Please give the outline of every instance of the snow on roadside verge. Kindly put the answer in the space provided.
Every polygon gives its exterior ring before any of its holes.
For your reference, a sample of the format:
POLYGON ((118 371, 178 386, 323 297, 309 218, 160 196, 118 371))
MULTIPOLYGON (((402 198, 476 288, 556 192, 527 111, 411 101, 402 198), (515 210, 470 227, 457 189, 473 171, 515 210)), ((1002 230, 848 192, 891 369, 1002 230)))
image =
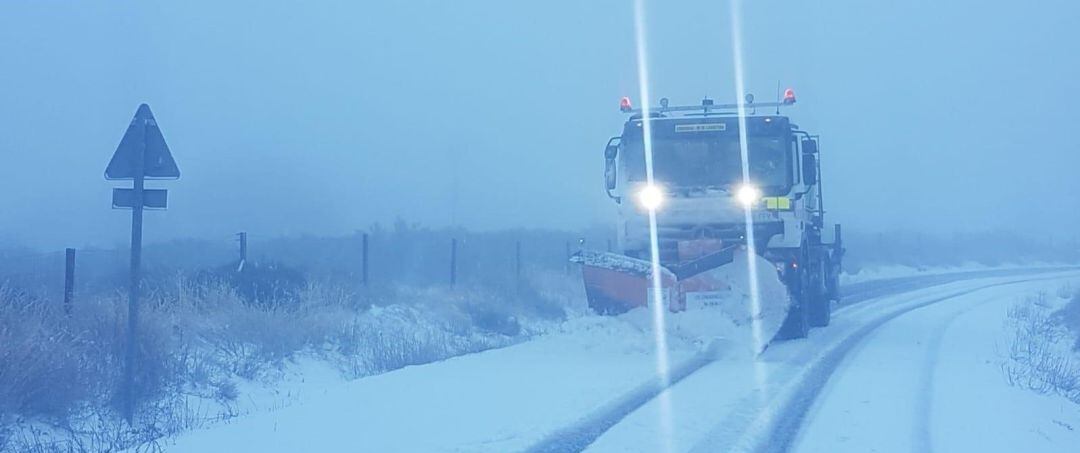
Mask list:
MULTIPOLYGON (((641 308, 616 317, 586 316, 571 319, 545 334, 512 346, 465 355, 430 364, 409 367, 349 382, 280 410, 236 418, 228 424, 184 434, 164 443, 166 451, 357 451, 435 451, 455 449, 469 451, 511 451, 527 447, 555 428, 573 423, 583 415, 656 377, 655 342, 649 310, 641 308)), ((719 306, 705 306, 666 317, 672 366, 691 359, 714 338, 723 338, 728 345, 750 342, 746 320, 733 319, 724 310, 732 306, 748 308, 748 291, 734 282, 719 306)), ((761 294, 772 297, 780 287, 778 282, 763 289, 761 294)), ((732 282, 744 281, 736 266, 732 267, 732 282)))
POLYGON ((1026 297, 1009 307, 1005 323, 1008 337, 1001 346, 1003 355, 1001 366, 1004 376, 1011 385, 1033 391, 1040 394, 1058 394, 1080 405, 1080 354, 1077 349, 1080 344, 1080 333, 1075 330, 1075 326, 1080 325, 1080 319, 1076 319, 1080 313, 1080 294, 1070 283, 1059 289, 1056 295, 1040 292, 1026 297))
MULTIPOLYGON (((633 389, 656 375, 651 320, 647 312, 640 309, 615 318, 588 316, 572 319, 546 334, 515 346, 462 356, 432 364, 411 367, 349 383, 276 412, 239 418, 227 425, 179 436, 170 451, 221 451, 234 448, 274 451, 308 450, 434 451, 455 448, 470 451, 509 451, 529 446, 550 429, 576 422, 581 415, 633 389), (422 429, 424 436, 416 436, 417 429, 422 429)), ((702 312, 688 312, 667 316, 673 365, 692 357, 709 338, 722 337, 737 341, 736 335, 721 322, 707 320, 711 315, 723 320, 718 312, 703 306, 702 312)), ((725 300, 738 304, 746 304, 746 294, 735 287, 725 300)))

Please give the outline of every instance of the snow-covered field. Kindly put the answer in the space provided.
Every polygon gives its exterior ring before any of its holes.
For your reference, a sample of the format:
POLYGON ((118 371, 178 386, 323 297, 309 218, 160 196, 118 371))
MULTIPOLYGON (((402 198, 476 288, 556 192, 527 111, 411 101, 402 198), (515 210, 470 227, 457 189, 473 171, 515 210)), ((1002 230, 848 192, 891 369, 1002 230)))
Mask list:
MULTIPOLYGON (((832 451, 847 446, 854 451, 868 451, 863 437, 881 429, 905 440, 874 445, 905 451, 927 445, 952 452, 967 438, 981 436, 977 426, 993 427, 995 433, 1009 433, 1007 425, 1024 432, 1017 439, 1040 435, 1044 451, 1066 451, 1079 440, 1062 426, 1080 427, 1080 420, 1062 412, 1071 403, 1009 387, 994 359, 1005 313, 1003 305, 1040 288, 1051 290, 1077 273, 1056 273, 1054 278, 1013 276, 961 281, 878 298, 837 310, 831 327, 812 331, 810 339, 775 344, 755 361, 745 342, 715 309, 704 308, 668 317, 670 360, 674 367, 700 368, 656 397, 647 390, 656 384, 655 344, 649 315, 644 309, 618 317, 587 317, 570 320, 556 331, 519 345, 407 368, 350 382, 321 382, 288 407, 262 411, 163 442, 166 452, 282 451, 576 451, 588 445, 590 451, 719 451, 759 448, 778 438, 782 449, 795 445, 814 451, 832 451), (855 418, 865 429, 851 427, 855 418), (598 425, 607 431, 589 433, 598 425)), ((742 290, 735 287, 728 300, 743 302, 742 290)))

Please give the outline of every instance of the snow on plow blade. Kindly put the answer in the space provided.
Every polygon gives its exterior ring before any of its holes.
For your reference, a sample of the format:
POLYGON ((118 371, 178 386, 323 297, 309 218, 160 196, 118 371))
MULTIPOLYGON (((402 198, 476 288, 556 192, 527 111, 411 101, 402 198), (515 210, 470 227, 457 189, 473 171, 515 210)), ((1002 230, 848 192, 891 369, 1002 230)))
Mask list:
MULTIPOLYGON (((774 270, 776 266, 760 256, 735 252, 742 249, 735 245, 678 265, 661 266, 660 271, 663 301, 671 311, 686 311, 695 313, 689 318, 698 319, 706 325, 724 332, 721 336, 733 341, 740 341, 751 346, 758 352, 779 333, 792 307, 792 300, 787 289, 774 270), (726 325, 736 330, 726 330, 720 325, 726 325), (754 301, 754 293, 758 294, 758 301, 754 301), (750 271, 751 267, 757 268, 756 273, 750 271)), ((582 265, 586 294, 590 308, 601 314, 619 314, 651 303, 651 262, 618 254, 584 250, 573 256, 571 261, 582 265)))
MULTIPOLYGON (((647 305, 651 284, 651 262, 613 253, 582 250, 570 258, 571 262, 581 264, 588 303, 590 308, 601 314, 618 314, 640 306, 647 305)), ((661 283, 664 288, 670 288, 675 282, 675 275, 661 267, 661 283)))
MULTIPOLYGON (((583 250, 571 257, 571 261, 582 265, 586 294, 590 308, 601 314, 618 314, 637 307, 649 305, 651 291, 651 262, 614 253, 583 250)), ((730 290, 730 281, 710 271, 732 262, 736 246, 729 246, 695 260, 674 265, 660 266, 661 297, 671 311, 680 311, 686 308, 688 299, 707 303, 721 291, 730 290)))

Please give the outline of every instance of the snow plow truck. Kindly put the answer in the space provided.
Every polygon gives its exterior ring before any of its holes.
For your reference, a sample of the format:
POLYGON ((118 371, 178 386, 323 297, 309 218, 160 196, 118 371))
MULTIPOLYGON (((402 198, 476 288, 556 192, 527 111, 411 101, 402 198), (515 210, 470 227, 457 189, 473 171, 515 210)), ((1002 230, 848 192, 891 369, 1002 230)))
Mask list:
POLYGON ((772 317, 768 339, 805 338, 810 328, 829 325, 832 303, 840 299, 838 280, 843 253, 840 225, 826 225, 820 177, 819 137, 802 130, 779 110, 795 104, 795 93, 789 88, 777 102, 754 104, 750 94, 742 104, 716 104, 706 97, 700 105, 671 106, 665 97, 657 108, 633 109, 628 98, 621 99, 620 109, 629 116, 620 135, 610 139, 604 149, 606 193, 618 206, 616 251, 581 250, 570 259, 581 265, 589 307, 600 314, 618 314, 656 301, 674 312, 721 301, 721 292, 730 286, 730 272, 721 271, 741 257, 740 265, 755 266, 758 279, 777 277, 786 289, 786 297, 762 298, 747 319, 772 317), (653 254, 659 262, 660 296, 653 292, 653 254), (651 151, 651 184, 646 156, 651 151), (651 227, 650 212, 654 213, 655 222, 651 227))

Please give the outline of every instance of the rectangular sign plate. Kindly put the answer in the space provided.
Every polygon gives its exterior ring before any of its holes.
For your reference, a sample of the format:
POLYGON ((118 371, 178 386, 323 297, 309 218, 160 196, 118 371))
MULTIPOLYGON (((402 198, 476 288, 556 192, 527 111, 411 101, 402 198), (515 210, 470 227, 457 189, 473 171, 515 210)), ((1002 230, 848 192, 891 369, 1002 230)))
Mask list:
MULTIPOLYGON (((167 205, 167 189, 143 189, 143 207, 150 209, 166 209, 167 205)), ((114 188, 112 202, 113 208, 134 208, 135 204, 135 195, 133 189, 123 188, 114 188)))
POLYGON ((725 299, 724 298, 725 293, 720 291, 689 291, 685 293, 687 308, 692 309, 701 309, 709 307, 714 307, 722 305, 725 299))
POLYGON ((701 123, 699 124, 681 124, 675 126, 675 132, 679 133, 684 132, 705 132, 726 131, 726 123, 701 123))

